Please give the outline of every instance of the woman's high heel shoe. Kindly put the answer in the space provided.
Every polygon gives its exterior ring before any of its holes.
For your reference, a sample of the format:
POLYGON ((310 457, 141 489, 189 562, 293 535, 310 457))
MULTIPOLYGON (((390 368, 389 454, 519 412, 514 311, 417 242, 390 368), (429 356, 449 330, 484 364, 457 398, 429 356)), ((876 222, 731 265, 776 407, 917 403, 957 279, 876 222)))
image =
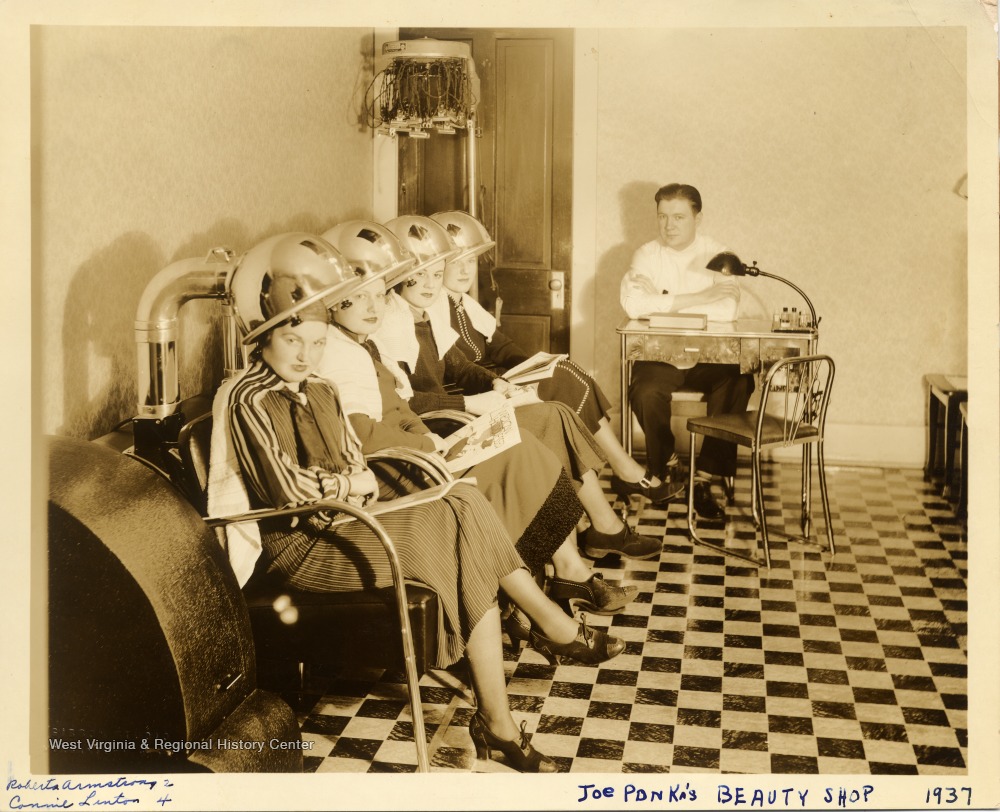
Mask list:
POLYGON ((594 573, 586 582, 572 581, 556 577, 551 578, 548 583, 548 596, 568 614, 572 616, 575 608, 601 615, 613 615, 623 610, 627 604, 633 601, 638 592, 638 588, 634 586, 623 587, 606 583, 600 573, 594 573))
POLYGON ((585 664, 596 664, 607 661, 618 655, 625 648, 625 640, 609 635, 601 629, 592 629, 586 625, 586 615, 581 615, 581 623, 576 638, 568 643, 559 644, 534 631, 531 632, 531 645, 552 664, 560 664, 566 660, 574 661, 585 664))
POLYGON ((523 773, 545 773, 560 772, 558 765, 554 761, 538 751, 530 744, 530 735, 526 731, 526 722, 522 721, 520 731, 520 741, 504 740, 494 735, 482 720, 478 712, 469 723, 469 732, 475 746, 478 759, 492 759, 494 750, 498 751, 506 757, 507 762, 513 769, 523 773))
POLYGON ((626 481, 613 474, 610 482, 612 489, 617 496, 627 502, 631 495, 638 494, 647 498, 654 504, 665 502, 678 496, 684 491, 683 483, 673 481, 670 477, 661 481, 660 485, 652 486, 649 472, 636 482, 626 481))
POLYGON ((501 622, 503 630, 507 633, 513 648, 519 653, 532 634, 530 622, 526 615, 514 604, 510 604, 503 614, 501 622))

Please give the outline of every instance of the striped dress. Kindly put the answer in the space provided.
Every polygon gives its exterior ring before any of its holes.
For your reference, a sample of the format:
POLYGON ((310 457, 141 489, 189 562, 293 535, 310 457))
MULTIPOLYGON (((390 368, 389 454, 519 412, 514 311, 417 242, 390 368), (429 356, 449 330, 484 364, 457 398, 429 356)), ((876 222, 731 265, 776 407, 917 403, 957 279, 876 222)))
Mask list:
MULTIPOLYGON (((228 405, 228 419, 240 468, 253 507, 278 507, 308 503, 324 497, 351 501, 348 474, 362 472, 366 465, 356 436, 343 415, 336 390, 322 379, 312 378, 296 393, 263 362, 257 362, 231 390, 228 405)), ((379 520, 396 545, 405 576, 431 586, 440 598, 442 626, 435 663, 444 668, 461 658, 470 632, 497 601, 500 579, 525 565, 490 505, 474 486, 458 485, 442 500, 382 515, 379 520)), ((293 528, 288 518, 260 521, 264 551, 258 567, 282 574, 293 588, 315 591, 346 591, 391 585, 391 570, 378 540, 359 522, 324 530, 320 520, 301 521, 293 528)))

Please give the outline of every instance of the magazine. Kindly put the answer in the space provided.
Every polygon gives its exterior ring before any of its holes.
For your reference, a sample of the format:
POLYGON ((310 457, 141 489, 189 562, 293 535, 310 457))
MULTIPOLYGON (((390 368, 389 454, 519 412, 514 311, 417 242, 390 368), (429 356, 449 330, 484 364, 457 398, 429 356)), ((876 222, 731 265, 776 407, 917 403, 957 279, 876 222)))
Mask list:
POLYGON ((508 381, 518 385, 522 385, 552 377, 556 364, 568 358, 568 354, 553 354, 541 351, 508 370, 503 376, 508 381))
POLYGON ((446 438, 448 446, 445 452, 446 467, 453 473, 463 471, 498 454, 520 442, 520 436, 512 402, 478 417, 446 438))

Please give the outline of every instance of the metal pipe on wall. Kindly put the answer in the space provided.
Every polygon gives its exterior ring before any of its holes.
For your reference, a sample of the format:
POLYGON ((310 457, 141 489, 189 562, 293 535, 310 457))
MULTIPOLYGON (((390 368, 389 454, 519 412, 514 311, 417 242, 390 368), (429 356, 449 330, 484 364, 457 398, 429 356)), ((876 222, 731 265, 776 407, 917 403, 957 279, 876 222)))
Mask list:
POLYGON ((469 214, 478 218, 478 194, 477 149, 476 139, 477 138, 475 112, 474 108, 469 114, 466 125, 467 139, 466 157, 467 163, 468 201, 467 209, 469 214))
POLYGON ((138 382, 137 418, 161 419, 174 413, 180 401, 177 348, 178 312, 183 303, 195 299, 226 299, 227 277, 232 269, 233 252, 226 248, 216 248, 204 259, 191 259, 175 262, 157 273, 144 289, 136 311, 135 338, 137 344, 138 382))

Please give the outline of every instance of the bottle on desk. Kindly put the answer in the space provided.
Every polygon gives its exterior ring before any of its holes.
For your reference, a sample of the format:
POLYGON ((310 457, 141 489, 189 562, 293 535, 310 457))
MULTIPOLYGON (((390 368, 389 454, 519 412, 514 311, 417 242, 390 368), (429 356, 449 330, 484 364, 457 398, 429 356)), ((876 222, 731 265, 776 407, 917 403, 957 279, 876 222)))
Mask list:
POLYGON ((798 312, 797 308, 793 307, 791 310, 789 322, 789 327, 792 329, 798 329, 800 326, 800 315, 798 312))
POLYGON ((786 330, 790 328, 790 315, 787 307, 784 307, 779 317, 779 329, 786 330))

